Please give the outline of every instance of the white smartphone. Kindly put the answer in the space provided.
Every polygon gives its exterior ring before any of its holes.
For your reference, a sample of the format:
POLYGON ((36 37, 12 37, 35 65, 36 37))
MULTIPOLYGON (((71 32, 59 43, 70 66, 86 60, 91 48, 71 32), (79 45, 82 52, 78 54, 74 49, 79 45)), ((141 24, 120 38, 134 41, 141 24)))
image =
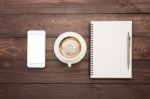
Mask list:
POLYGON ((42 30, 29 30, 27 34, 27 67, 30 68, 44 68, 45 66, 45 50, 46 44, 45 46, 46 38, 46 32, 42 30))

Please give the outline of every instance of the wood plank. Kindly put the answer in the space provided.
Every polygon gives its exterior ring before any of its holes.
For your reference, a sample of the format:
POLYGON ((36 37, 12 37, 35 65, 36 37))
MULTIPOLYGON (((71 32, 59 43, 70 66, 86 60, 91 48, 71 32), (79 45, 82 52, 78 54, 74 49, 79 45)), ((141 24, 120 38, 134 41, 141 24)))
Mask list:
POLYGON ((27 0, 1 0, 0 5, 0 14, 48 14, 67 13, 150 13, 150 1, 148 0, 110 0, 72 0, 33 0, 35 1, 27 0))
POLYGON ((133 83, 131 84, 139 83, 137 84, 145 83, 149 84, 150 82, 150 61, 133 61, 133 78, 131 79, 90 79, 90 73, 89 75, 90 69, 89 61, 83 61, 79 63, 75 64, 74 64, 72 68, 68 68, 67 65, 62 63, 58 61, 47 61, 46 64, 46 68, 42 69, 31 69, 27 68, 26 61, 0 61, 0 83, 12 83, 16 84, 27 83, 45 83, 43 84, 52 83, 67 83, 65 84, 74 83, 81 83, 79 84, 88 83, 109 83, 107 84, 114 83, 118 84, 121 83, 133 83))
POLYGON ((0 37, 26 37, 27 35, 27 31, 30 30, 34 29, 37 30, 42 29, 46 31, 47 33, 47 37, 56 37, 60 35, 61 33, 69 31, 73 31, 78 33, 85 37, 89 37, 90 35, 90 21, 94 20, 98 20, 100 21, 105 20, 109 21, 112 20, 129 21, 129 20, 133 21, 133 36, 150 36, 150 15, 148 14, 71 14, 63 15, 59 14, 61 15, 0 15, 0 37))
POLYGON ((85 99, 83 98, 90 99, 127 99, 128 96, 128 99, 140 99, 144 98, 145 99, 149 99, 150 95, 150 85, 138 85, 138 88, 137 85, 119 84, 117 85, 113 84, 107 85, 109 84, 66 84, 25 84, 17 85, 15 84, 2 84, 0 87, 0 98, 3 99, 12 99, 12 97, 16 99, 30 99, 28 98, 37 99, 41 99, 41 97, 44 99, 85 99))
MULTIPOLYGON (((0 41, 0 59, 3 60, 26 60, 27 56, 27 42, 26 38, 1 38, 0 41)), ((150 46, 149 41, 150 43, 150 37, 133 37, 133 60, 150 60, 150 46)), ((46 49, 46 59, 49 60, 57 60, 57 59, 54 54, 53 48, 54 42, 56 38, 47 38, 46 45, 47 46, 46 49)), ((89 51, 90 53, 89 49, 90 49, 89 41, 90 43, 89 38, 85 38, 87 45, 87 49, 88 47, 87 53, 84 59, 85 60, 89 60, 89 51)))
MULTIPOLYGON (((26 60, 27 58, 27 39, 25 38, 1 38, 0 41, 0 59, 3 60, 26 60)), ((57 60, 56 56, 55 58, 54 49, 54 43, 56 39, 57 38, 47 38, 46 41, 46 59, 49 60, 57 60)), ((89 49, 88 51, 86 57, 85 55, 85 60, 90 59, 88 58, 89 54, 89 49)), ((89 43, 88 45, 89 40, 89 39, 86 38, 87 46, 89 48, 89 43)))

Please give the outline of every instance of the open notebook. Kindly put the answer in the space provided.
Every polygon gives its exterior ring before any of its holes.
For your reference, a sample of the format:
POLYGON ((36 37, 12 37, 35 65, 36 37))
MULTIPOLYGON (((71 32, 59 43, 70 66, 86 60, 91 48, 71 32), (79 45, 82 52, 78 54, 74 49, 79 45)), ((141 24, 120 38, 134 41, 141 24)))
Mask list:
POLYGON ((132 21, 91 21, 91 59, 90 63, 91 65, 90 70, 91 68, 90 77, 93 78, 132 78, 132 21))

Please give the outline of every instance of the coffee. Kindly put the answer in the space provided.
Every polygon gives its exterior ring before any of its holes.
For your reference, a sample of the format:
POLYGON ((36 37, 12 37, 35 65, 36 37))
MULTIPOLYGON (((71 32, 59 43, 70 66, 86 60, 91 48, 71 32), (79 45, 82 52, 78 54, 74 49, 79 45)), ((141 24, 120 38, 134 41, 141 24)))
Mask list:
POLYGON ((66 58, 72 59, 79 55, 79 54, 81 50, 81 45, 78 39, 77 39, 73 37, 68 37, 64 39, 63 39, 61 43, 60 44, 59 49, 62 55, 66 58))

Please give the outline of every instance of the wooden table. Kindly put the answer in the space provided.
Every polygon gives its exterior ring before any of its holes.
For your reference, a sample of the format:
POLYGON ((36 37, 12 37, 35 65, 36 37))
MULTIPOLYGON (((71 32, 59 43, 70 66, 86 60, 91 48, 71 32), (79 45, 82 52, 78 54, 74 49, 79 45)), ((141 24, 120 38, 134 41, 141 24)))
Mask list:
POLYGON ((0 99, 150 99, 150 0, 1 0, 0 3, 0 99), (133 20, 133 77, 131 80, 123 79, 97 79, 93 80, 89 78, 89 56, 90 58, 89 52, 90 24, 89 26, 91 20, 133 20), (77 32, 85 38, 88 45, 88 51, 84 59, 80 63, 76 64, 71 68, 67 68, 66 64, 61 63, 54 55, 53 46, 55 40, 57 36, 66 31, 72 31, 77 32), (28 69, 26 61, 27 33, 29 29, 43 29, 47 32, 46 51, 46 68, 42 69, 28 69))

